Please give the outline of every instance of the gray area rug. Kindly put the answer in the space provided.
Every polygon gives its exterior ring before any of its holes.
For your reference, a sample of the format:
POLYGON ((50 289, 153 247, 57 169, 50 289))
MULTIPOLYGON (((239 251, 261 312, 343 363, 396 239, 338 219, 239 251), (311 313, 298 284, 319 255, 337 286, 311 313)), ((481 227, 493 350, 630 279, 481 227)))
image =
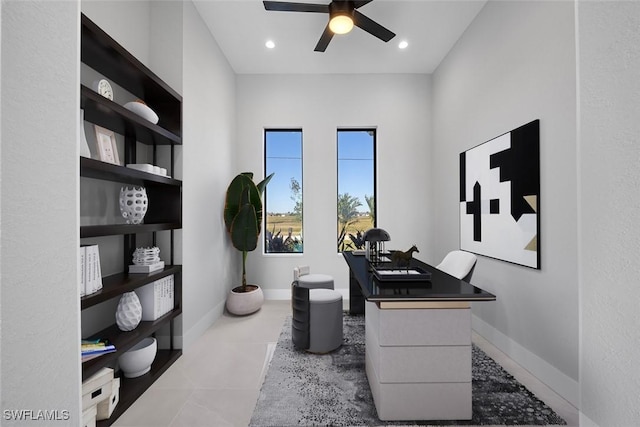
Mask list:
POLYGON ((463 421, 413 421, 391 422, 379 420, 365 373, 364 316, 344 315, 344 342, 341 348, 329 354, 317 355, 294 349, 291 339, 291 317, 286 320, 250 423, 253 427, 320 426, 462 425, 535 425, 566 424, 564 420, 528 390, 474 344, 472 356, 473 419, 463 421))

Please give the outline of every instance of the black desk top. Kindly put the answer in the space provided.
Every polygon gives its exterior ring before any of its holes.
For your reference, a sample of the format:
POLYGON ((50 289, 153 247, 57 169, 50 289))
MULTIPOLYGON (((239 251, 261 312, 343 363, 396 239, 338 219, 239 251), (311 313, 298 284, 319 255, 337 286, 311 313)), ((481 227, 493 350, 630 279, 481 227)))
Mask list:
POLYGON ((381 282, 374 275, 364 255, 354 255, 348 251, 342 253, 353 275, 359 284, 362 292, 367 301, 376 302, 440 301, 494 301, 496 296, 466 282, 441 271, 430 265, 416 259, 412 259, 411 267, 417 267, 432 274, 429 281, 387 281, 381 282))

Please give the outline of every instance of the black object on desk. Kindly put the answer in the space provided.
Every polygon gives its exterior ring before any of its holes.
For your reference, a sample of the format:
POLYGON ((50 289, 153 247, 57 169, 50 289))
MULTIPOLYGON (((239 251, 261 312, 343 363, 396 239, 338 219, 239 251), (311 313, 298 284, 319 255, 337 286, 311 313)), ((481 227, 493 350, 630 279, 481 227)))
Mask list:
POLYGON ((342 252, 349 267, 350 296, 349 301, 349 310, 351 314, 364 314, 364 300, 375 302, 441 301, 495 301, 496 296, 469 283, 454 277, 432 266, 414 258, 411 262, 410 268, 418 269, 432 274, 429 281, 380 281, 375 275, 371 266, 363 255, 355 255, 349 252, 342 252))

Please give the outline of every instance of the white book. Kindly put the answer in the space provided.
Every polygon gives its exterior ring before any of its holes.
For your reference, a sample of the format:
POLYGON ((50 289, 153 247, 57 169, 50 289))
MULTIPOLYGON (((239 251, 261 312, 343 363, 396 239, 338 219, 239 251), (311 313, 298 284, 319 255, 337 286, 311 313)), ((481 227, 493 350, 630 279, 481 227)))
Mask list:
POLYGON ((167 313, 173 310, 174 306, 174 276, 172 275, 167 277, 167 296, 166 300, 167 304, 165 313, 167 313))
POLYGON ((85 295, 90 295, 96 291, 96 269, 94 269, 95 258, 95 254, 92 248, 94 245, 84 245, 85 255, 85 295))
POLYGON ((155 293, 156 301, 156 310, 158 314, 158 318, 164 314, 164 284, 166 277, 155 282, 155 286, 156 294, 155 293))
POLYGON ((101 265, 99 251, 99 247, 98 245, 94 245, 92 246, 94 253, 95 251, 95 261, 94 268, 96 269, 95 282, 95 291, 99 290, 103 288, 101 269, 101 265))
POLYGON ((162 270, 164 267, 164 261, 160 261, 160 262, 154 264, 148 265, 134 265, 136 264, 129 265, 129 273, 150 273, 155 271, 162 270))
POLYGON ((165 277, 163 281, 162 282, 162 292, 160 300, 160 310, 162 314, 166 314, 168 310, 167 309, 167 288, 169 281, 169 277, 165 277))
POLYGON ((79 258, 78 263, 79 273, 78 271, 79 277, 79 289, 80 295, 82 298, 85 294, 85 286, 86 280, 85 275, 86 273, 85 266, 86 248, 80 245, 79 250, 79 258))
POLYGON ((136 291, 140 300, 142 307, 142 320, 149 321, 155 320, 167 313, 173 309, 173 275, 171 275, 157 280, 142 287, 136 291))
POLYGON ((160 307, 160 281, 155 281, 144 286, 138 289, 137 292, 142 308, 142 320, 147 321, 152 321, 157 319, 162 315, 160 307))

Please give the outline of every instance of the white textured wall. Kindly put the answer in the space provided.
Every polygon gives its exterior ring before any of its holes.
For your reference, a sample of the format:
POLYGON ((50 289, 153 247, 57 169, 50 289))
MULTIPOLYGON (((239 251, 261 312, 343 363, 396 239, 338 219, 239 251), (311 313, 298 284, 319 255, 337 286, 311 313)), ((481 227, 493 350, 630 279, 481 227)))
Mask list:
POLYGON ((9 1, 2 3, 2 88, 2 153, 0 198, 2 207, 1 260, 2 283, 1 292, 2 353, 0 380, 2 391, 2 425, 79 425, 80 417, 79 302, 77 259, 79 232, 78 208, 79 128, 79 3, 70 1, 9 1), (32 410, 35 417, 38 410, 58 411, 57 417, 70 419, 46 423, 41 421, 18 421, 7 419, 4 410, 32 410))
POLYGON ((459 153, 535 119, 540 119, 541 183, 540 205, 541 223, 541 270, 535 270, 480 256, 474 274, 473 283, 497 295, 496 302, 474 304, 474 327, 522 365, 577 405, 578 401, 578 325, 576 139, 575 49, 573 4, 568 2, 489 1, 433 75, 433 150, 431 180, 434 184, 433 202, 430 206, 434 213, 433 252, 441 258, 448 250, 459 247, 459 153))
POLYGON ((640 287, 638 283, 640 275, 640 232, 638 226, 640 222, 640 78, 640 2, 602 2, 580 1, 578 7, 580 117, 579 122, 580 235, 581 317, 581 410, 592 421, 602 426, 640 426, 640 410, 638 404, 640 393, 640 371, 637 363, 640 350, 640 287))
POLYGON ((263 254, 262 245, 248 256, 248 280, 264 287, 268 298, 289 298, 293 266, 307 264, 315 271, 333 275, 338 289, 348 291, 348 271, 343 257, 336 252, 337 229, 336 218, 337 181, 336 130, 341 127, 377 127, 377 170, 378 226, 388 230, 391 236, 390 248, 408 248, 415 243, 421 249, 421 259, 431 260, 427 249, 430 238, 427 226, 430 220, 429 169, 431 121, 430 116, 430 77, 425 75, 239 75, 238 80, 238 159, 236 172, 253 171, 257 182, 263 175, 263 128, 303 128, 304 255, 263 254))
POLYGON ((184 11, 183 92, 184 136, 183 159, 183 252, 184 338, 186 347, 222 314, 227 293, 239 277, 238 266, 239 259, 227 239, 222 217, 226 187, 234 173, 236 116, 235 107, 235 75, 214 39, 191 2, 184 2, 184 11))

